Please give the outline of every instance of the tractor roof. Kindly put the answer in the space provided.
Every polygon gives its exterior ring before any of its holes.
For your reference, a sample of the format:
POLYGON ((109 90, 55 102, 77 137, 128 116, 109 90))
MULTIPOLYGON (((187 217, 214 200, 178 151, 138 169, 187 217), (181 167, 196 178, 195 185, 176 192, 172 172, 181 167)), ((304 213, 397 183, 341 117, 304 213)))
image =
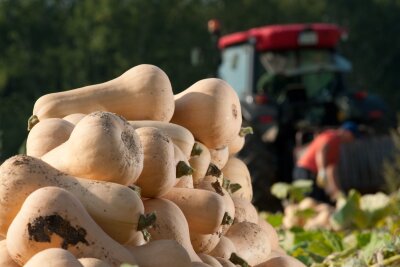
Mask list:
POLYGON ((343 29, 338 27, 337 25, 324 23, 315 23, 311 24, 295 24, 269 25, 250 29, 246 31, 229 34, 221 37, 218 44, 219 48, 221 49, 242 43, 248 42, 252 39, 256 40, 255 46, 257 51, 294 49, 302 47, 323 48, 335 48, 340 39, 345 32, 343 29))

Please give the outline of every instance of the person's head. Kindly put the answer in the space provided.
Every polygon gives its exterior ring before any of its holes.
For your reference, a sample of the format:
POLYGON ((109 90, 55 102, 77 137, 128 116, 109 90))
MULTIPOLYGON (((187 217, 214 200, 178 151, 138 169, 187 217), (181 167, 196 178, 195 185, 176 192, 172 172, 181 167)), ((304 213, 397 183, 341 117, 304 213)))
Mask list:
POLYGON ((360 132, 357 124, 351 121, 346 121, 341 125, 340 129, 342 129, 344 139, 346 140, 344 141, 350 141, 354 139, 355 138, 359 138, 360 136, 360 132))

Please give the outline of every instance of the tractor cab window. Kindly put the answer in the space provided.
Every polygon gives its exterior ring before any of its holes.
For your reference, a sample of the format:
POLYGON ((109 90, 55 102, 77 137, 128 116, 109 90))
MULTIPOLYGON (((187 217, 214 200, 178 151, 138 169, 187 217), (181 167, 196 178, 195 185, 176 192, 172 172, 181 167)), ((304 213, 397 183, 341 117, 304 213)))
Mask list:
POLYGON ((343 72, 350 71, 351 67, 346 60, 330 50, 324 49, 304 49, 300 50, 294 50, 259 53, 258 71, 259 75, 256 88, 257 93, 267 93, 277 97, 291 88, 303 88, 305 95, 309 98, 327 98, 337 90, 338 82, 338 73, 343 72))
POLYGON ((245 44, 237 46, 229 47, 223 50, 222 55, 222 63, 219 68, 218 73, 218 77, 228 82, 235 90, 241 98, 247 94, 249 94, 252 87, 252 78, 251 74, 253 62, 253 54, 254 48, 249 44, 245 44))

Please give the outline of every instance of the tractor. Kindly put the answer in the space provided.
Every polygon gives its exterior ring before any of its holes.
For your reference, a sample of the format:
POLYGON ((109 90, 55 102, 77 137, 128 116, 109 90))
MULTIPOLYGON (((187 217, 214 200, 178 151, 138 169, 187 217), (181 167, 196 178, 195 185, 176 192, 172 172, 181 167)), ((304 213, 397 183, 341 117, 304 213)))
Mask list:
POLYGON ((338 45, 347 37, 347 31, 334 24, 323 23, 268 25, 221 36, 218 20, 210 20, 208 26, 219 52, 217 76, 226 81, 236 90, 241 102, 244 126, 252 126, 254 134, 246 136, 246 144, 238 155, 247 165, 253 180, 254 196, 253 202, 261 210, 269 210, 274 211, 280 209, 280 202, 271 195, 270 188, 276 182, 291 182, 296 154, 302 148, 321 130, 338 126, 346 120, 351 120, 365 126, 368 132, 379 134, 387 134, 392 125, 389 118, 387 106, 379 96, 363 91, 350 90, 346 82, 346 75, 352 71, 352 63, 339 53, 338 45))

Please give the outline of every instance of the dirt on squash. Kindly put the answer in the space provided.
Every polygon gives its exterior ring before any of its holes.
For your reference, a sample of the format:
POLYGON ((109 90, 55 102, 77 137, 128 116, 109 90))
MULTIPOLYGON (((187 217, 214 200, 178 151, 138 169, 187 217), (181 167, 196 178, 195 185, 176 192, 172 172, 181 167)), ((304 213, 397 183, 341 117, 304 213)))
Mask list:
POLYGON ((68 245, 75 245, 81 242, 86 245, 89 245, 88 241, 85 238, 87 233, 85 229, 80 227, 74 228, 76 227, 71 226, 70 222, 66 220, 58 214, 37 217, 32 223, 28 223, 28 229, 29 239, 38 242, 51 242, 51 235, 56 234, 62 238, 63 242, 60 244, 62 249, 68 249, 68 245))

